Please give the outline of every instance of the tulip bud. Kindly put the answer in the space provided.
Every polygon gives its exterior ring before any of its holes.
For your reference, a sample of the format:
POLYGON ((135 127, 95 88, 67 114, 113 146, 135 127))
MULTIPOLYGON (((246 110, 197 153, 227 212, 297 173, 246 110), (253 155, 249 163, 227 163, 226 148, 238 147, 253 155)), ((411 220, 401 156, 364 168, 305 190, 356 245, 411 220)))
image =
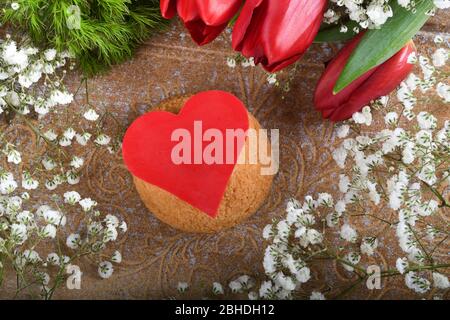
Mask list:
POLYGON ((334 122, 345 120, 351 118, 353 114, 359 111, 373 100, 388 94, 394 90, 408 75, 412 71, 413 65, 407 62, 410 54, 415 52, 415 46, 411 39, 401 50, 388 60, 382 64, 370 70, 354 81, 348 86, 337 94, 333 94, 333 89, 338 79, 353 51, 359 43, 364 34, 360 34, 348 43, 327 66, 319 81, 315 91, 314 100, 314 104, 317 110, 319 110, 324 118, 328 118, 334 122))
POLYGON ((320 27, 327 2, 326 0, 247 0, 244 5, 233 29, 232 44, 234 49, 241 52, 247 58, 254 57, 255 63, 261 63, 267 71, 274 72, 282 69, 298 60, 312 43, 320 27))
POLYGON ((171 19, 177 12, 189 31, 194 41, 200 45, 204 45, 212 41, 225 29, 229 22, 239 10, 243 0, 160 0, 160 7, 163 18, 171 19))

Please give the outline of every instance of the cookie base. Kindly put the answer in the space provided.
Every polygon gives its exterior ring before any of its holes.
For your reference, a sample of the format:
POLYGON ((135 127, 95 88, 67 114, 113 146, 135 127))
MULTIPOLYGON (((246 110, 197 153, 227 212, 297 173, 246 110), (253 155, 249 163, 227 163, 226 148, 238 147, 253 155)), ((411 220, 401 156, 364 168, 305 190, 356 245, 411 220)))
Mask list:
MULTIPOLYGON (((237 163, 228 182, 224 196, 220 204, 217 217, 213 218, 168 192, 156 186, 134 177, 134 184, 142 200, 146 206, 158 219, 175 228, 186 232, 201 233, 212 233, 235 226, 256 212, 264 202, 270 190, 273 179, 273 175, 261 175, 262 164, 250 164, 246 161, 242 161, 242 164, 237 163)), ((189 97, 183 96, 165 100, 151 111, 161 110, 178 113, 181 108, 189 97)), ((260 123, 249 113, 249 128, 260 129, 260 123)), ((248 158, 248 152, 241 152, 240 157, 248 158)), ((266 140, 268 146, 266 150, 270 150, 270 142, 266 140)), ((244 150, 248 150, 248 140, 244 150)))

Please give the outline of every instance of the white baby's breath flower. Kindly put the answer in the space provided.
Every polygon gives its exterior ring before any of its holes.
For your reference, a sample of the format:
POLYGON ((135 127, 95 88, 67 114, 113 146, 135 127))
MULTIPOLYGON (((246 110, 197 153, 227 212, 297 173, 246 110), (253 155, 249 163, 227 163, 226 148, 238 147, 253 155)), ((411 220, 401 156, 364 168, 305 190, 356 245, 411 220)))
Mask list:
POLYGON ((343 174, 340 174, 339 178, 339 182, 338 187, 339 185, 339 189, 342 193, 346 193, 348 190, 350 185, 350 181, 349 177, 343 174))
POLYGON ((310 269, 307 267, 303 267, 295 273, 296 280, 300 283, 304 283, 308 282, 311 277, 310 269))
POLYGON ((319 193, 318 198, 318 200, 317 200, 320 205, 325 206, 330 208, 331 207, 334 205, 334 201, 332 196, 328 193, 319 193))
POLYGON ((421 81, 422 80, 413 73, 411 73, 406 79, 404 82, 407 86, 411 92, 415 91, 418 85, 420 85, 421 81))
POLYGON ((326 300, 325 296, 321 293, 317 291, 313 291, 310 296, 310 300, 326 300))
POLYGON ((68 139, 71 140, 75 137, 76 133, 76 132, 72 127, 68 128, 63 132, 63 136, 68 139))
POLYGON ((355 266, 360 262, 361 258, 361 256, 355 252, 351 252, 346 255, 345 254, 345 259, 346 263, 343 262, 342 264, 343 268, 350 272, 353 272, 355 268, 354 266, 355 266))
POLYGON ((110 261, 104 261, 100 263, 98 268, 98 272, 101 278, 106 279, 111 277, 114 271, 113 266, 110 261))
POLYGON ((217 295, 221 295, 224 294, 224 290, 222 285, 219 283, 218 282, 214 282, 213 285, 213 289, 212 287, 213 294, 217 295))
POLYGON ((259 293, 260 297, 265 298, 269 298, 269 297, 272 293, 272 282, 270 281, 264 281, 261 285, 259 291, 259 293))
POLYGON ((94 236, 100 234, 100 233, 103 229, 103 227, 101 223, 95 221, 88 225, 87 230, 88 228, 88 233, 90 236, 94 236))
POLYGON ((378 239, 371 237, 364 237, 363 239, 360 247, 361 253, 371 256, 374 254, 375 250, 378 246, 378 239))
POLYGON ((50 141, 53 141, 57 139, 57 135, 54 131, 54 130, 51 129, 47 131, 44 134, 45 138, 50 141))
POLYGON ((404 146, 404 148, 402 152, 402 160, 404 164, 410 164, 414 162, 416 155, 416 147, 414 143, 412 142, 407 142, 404 146))
POLYGON ((253 291, 252 291, 248 293, 248 299, 251 300, 258 300, 258 296, 257 292, 253 291))
POLYGON ((346 202, 343 200, 339 200, 338 202, 337 200, 335 207, 336 212, 340 217, 346 210, 346 202))
POLYGON ((242 287, 246 289, 248 289, 254 286, 254 281, 247 275, 242 275, 235 280, 240 283, 241 283, 242 287))
POLYGON ((85 212, 89 211, 98 204, 98 203, 90 198, 84 198, 78 202, 82 208, 85 212))
POLYGON ((442 36, 440 35, 436 35, 433 40, 436 44, 440 44, 444 42, 444 40, 442 36))
POLYGON ((79 193, 75 191, 71 191, 64 193, 64 197, 65 203, 67 203, 71 205, 73 205, 77 203, 81 200, 81 197, 79 193))
POLYGON ((270 223, 268 226, 267 224, 263 230, 263 238, 267 240, 271 237, 273 233, 272 230, 272 226, 270 223))
POLYGON ((380 203, 381 199, 381 197, 376 188, 376 183, 373 183, 369 181, 368 180, 366 184, 369 192, 369 197, 372 202, 377 205, 380 203))
POLYGON ((111 258, 111 260, 112 262, 120 264, 122 261, 122 256, 121 254, 117 249, 113 254, 111 258))
POLYGON ((60 257, 60 264, 63 265, 67 265, 70 261, 70 257, 66 256, 67 255, 63 255, 61 256, 60 257))
POLYGON ((7 160, 9 163, 13 163, 17 165, 21 163, 22 161, 21 155, 17 150, 13 149, 12 149, 7 152, 7 160))
POLYGON ((177 289, 179 293, 183 293, 187 291, 189 287, 189 284, 186 282, 178 282, 177 287, 177 289))
POLYGON ((86 132, 82 134, 78 134, 78 132, 75 137, 78 144, 82 145, 83 146, 87 145, 87 143, 90 139, 92 135, 90 133, 86 132))
POLYGON ((56 189, 58 186, 58 185, 53 179, 51 180, 46 180, 45 185, 46 188, 51 191, 56 189))
POLYGON ((45 226, 42 232, 42 233, 44 236, 45 237, 51 238, 55 238, 57 229, 56 228, 53 224, 49 224, 45 226))
POLYGON ((26 225, 32 224, 30 223, 34 221, 34 217, 33 215, 30 211, 24 210, 26 211, 21 211, 16 217, 18 223, 26 225))
POLYGON ((417 116, 417 121, 421 129, 426 130, 435 129, 437 125, 437 120, 434 116, 427 112, 421 111, 417 116))
POLYGON ((49 113, 51 109, 50 105, 47 102, 43 101, 39 101, 34 105, 34 109, 39 115, 43 116, 49 113))
POLYGON ((353 121, 357 124, 364 124, 366 120, 364 116, 361 112, 357 112, 352 115, 352 117, 353 121))
POLYGON ((335 161, 340 168, 345 168, 345 162, 348 154, 347 150, 343 147, 341 145, 341 147, 334 149, 332 153, 332 156, 335 161))
POLYGON ((442 9, 446 9, 450 8, 450 0, 433 0, 434 3, 437 8, 442 9))
POLYGON ((411 0, 397 0, 399 5, 405 8, 407 8, 410 3, 411 0))
POLYGON ((337 137, 342 139, 348 136, 350 130, 350 126, 348 125, 340 125, 340 126, 336 128, 336 133, 337 137))
POLYGON ((82 167, 84 163, 84 159, 80 157, 74 156, 71 161, 70 164, 70 165, 76 169, 78 169, 82 167))
POLYGON ((127 232, 127 223, 124 221, 122 221, 119 226, 119 228, 123 233, 127 232))
POLYGON ((51 210, 51 207, 47 205, 41 205, 41 207, 40 205, 36 211, 36 216, 40 218, 43 218, 44 212, 49 211, 47 210, 51 210))
POLYGON ((433 272, 433 278, 434 286, 437 288, 442 289, 446 289, 450 288, 450 283, 448 277, 442 274, 437 272, 433 272))
POLYGON ((397 123, 398 119, 398 114, 395 112, 390 112, 386 114, 384 119, 386 124, 389 125, 393 125, 397 123))
POLYGON ((25 50, 22 49, 18 50, 17 49, 16 43, 13 41, 9 41, 4 48, 2 55, 3 60, 9 65, 17 67, 15 70, 20 71, 24 70, 27 66, 29 62, 28 57, 25 50))
POLYGON ((97 136, 97 137, 94 141, 96 144, 101 145, 106 145, 110 143, 111 138, 105 134, 101 134, 97 136))
POLYGON ((39 184, 39 183, 37 180, 33 179, 29 173, 30 172, 24 172, 22 175, 22 188, 26 189, 27 190, 33 190, 38 188, 39 184))
POLYGON ((66 173, 67 183, 71 185, 74 185, 79 183, 80 181, 80 176, 76 171, 72 170, 68 170, 66 173))
POLYGON ((39 255, 35 250, 30 250, 28 249, 23 252, 23 256, 28 262, 32 263, 36 263, 42 261, 42 260, 39 255))
POLYGON ((95 110, 94 109, 90 109, 84 113, 83 117, 89 121, 94 121, 98 120, 99 116, 95 110))
POLYGON ((340 30, 341 33, 347 33, 348 31, 348 27, 344 25, 342 25, 339 30, 340 30))
POLYGON ((11 235, 11 240, 18 244, 21 244, 26 241, 28 237, 27 233, 27 229, 26 225, 22 224, 12 224, 11 226, 11 230, 10 237, 11 235))
POLYGON ((117 239, 118 235, 117 229, 113 226, 112 225, 108 225, 107 227, 103 238, 103 242, 105 243, 109 242, 114 241, 117 239))
POLYGON ((236 61, 235 59, 231 57, 227 57, 227 62, 226 60, 228 67, 233 68, 237 67, 236 66, 236 61))
POLYGON ((59 145, 62 147, 66 147, 71 145, 72 143, 72 141, 65 136, 64 136, 59 139, 59 145))
POLYGON ((446 103, 450 102, 450 86, 441 82, 440 82, 436 85, 436 89, 438 96, 442 98, 446 103))
POLYGON ((378 5, 380 4, 376 1, 372 1, 365 11, 367 15, 375 26, 380 26, 384 24, 387 20, 389 18, 393 16, 393 12, 390 6, 388 5, 382 6, 384 5, 378 5))
POLYGON ((365 124, 366 126, 370 126, 372 122, 373 116, 372 118, 371 110, 369 106, 365 106, 361 111, 362 112, 357 112, 352 115, 352 118, 355 123, 360 124, 365 124))
POLYGON ((104 220, 106 225, 108 226, 112 226, 116 228, 119 226, 119 220, 116 216, 109 214, 107 214, 104 220))
POLYGON ((296 285, 293 279, 289 276, 287 276, 281 272, 278 272, 275 278, 275 282, 285 290, 290 292, 291 291, 295 290, 296 285))
POLYGON ((229 284, 229 288, 231 289, 233 293, 237 293, 241 291, 242 289, 242 284, 240 282, 236 281, 231 281, 229 284))
POLYGON ((398 271, 402 274, 404 274, 407 269, 409 268, 409 264, 407 258, 398 258, 396 261, 396 267, 398 271))
POLYGON ((58 266, 60 263, 60 259, 57 253, 51 253, 47 255, 46 261, 51 265, 58 266))
POLYGON ((416 273, 410 271, 406 274, 405 279, 405 283, 407 287, 413 290, 418 293, 422 294, 425 293, 430 290, 431 286, 430 282, 427 279, 419 277, 416 273))
POLYGON ((42 218, 49 224, 57 225, 61 225, 64 226, 66 222, 66 218, 58 211, 50 209, 48 209, 42 212, 42 218))
POLYGON ((254 58, 252 57, 248 58, 250 59, 244 58, 243 59, 241 63, 241 64, 244 68, 251 67, 255 67, 255 65, 254 58))
POLYGON ((47 61, 51 61, 55 59, 57 52, 55 49, 48 49, 44 51, 44 56, 47 61))
POLYGON ((439 48, 433 53, 432 57, 433 65, 436 67, 440 67, 445 66, 446 63, 448 59, 449 55, 446 49, 444 48, 439 48))
POLYGON ((73 100, 73 94, 59 90, 54 90, 51 94, 49 100, 50 107, 51 106, 62 105, 66 105, 71 103, 73 100))
POLYGON ((28 192, 24 192, 21 194, 21 198, 24 200, 29 200, 30 198, 30 196, 28 192))
POLYGON ((357 238, 357 234, 356 230, 351 227, 350 225, 346 224, 344 224, 341 228, 340 232, 340 236, 345 240, 352 243, 356 242, 357 238))
POLYGON ((267 78, 267 82, 272 85, 277 83, 278 82, 277 77, 275 73, 272 73, 268 75, 267 78))

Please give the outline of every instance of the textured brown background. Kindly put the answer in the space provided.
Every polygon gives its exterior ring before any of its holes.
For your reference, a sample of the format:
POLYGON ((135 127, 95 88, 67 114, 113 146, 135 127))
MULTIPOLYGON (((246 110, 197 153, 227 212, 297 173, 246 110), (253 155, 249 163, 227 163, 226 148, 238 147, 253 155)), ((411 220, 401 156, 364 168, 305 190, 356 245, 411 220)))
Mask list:
MULTIPOLYGON (((227 33, 206 47, 196 47, 179 23, 175 23, 168 32, 155 37, 142 46, 133 60, 113 68, 109 73, 89 81, 91 102, 101 111, 110 111, 122 126, 108 120, 105 132, 118 135, 139 115, 166 98, 211 89, 227 90, 240 97, 265 128, 280 128, 281 167, 266 203, 261 210, 246 222, 232 229, 212 235, 201 235, 181 233, 160 222, 147 211, 133 187, 132 180, 121 161, 120 154, 109 154, 104 148, 87 150, 87 162, 83 172, 84 178, 77 188, 84 197, 90 196, 98 201, 100 210, 120 215, 130 226, 127 235, 120 240, 119 246, 123 253, 123 260, 110 280, 99 280, 94 262, 86 259, 81 263, 84 274, 81 291, 61 290, 55 298, 102 299, 151 299, 175 296, 177 283, 184 280, 192 286, 184 297, 199 298, 211 295, 211 283, 216 280, 224 285, 244 273, 261 279, 263 275, 262 258, 265 247, 261 234, 263 227, 274 218, 283 216, 286 200, 292 196, 301 200, 305 195, 324 191, 335 192, 338 169, 331 157, 330 150, 336 142, 331 124, 320 119, 311 104, 314 86, 324 67, 323 63, 331 58, 338 48, 333 45, 314 45, 302 60, 294 74, 290 92, 285 93, 280 89, 267 84, 266 76, 260 68, 227 68, 226 57, 233 56, 227 33)), ((329 297, 349 286, 354 278, 340 266, 331 263, 313 266, 313 279, 304 288, 307 293, 312 289, 327 291, 329 297)), ((394 231, 373 220, 359 219, 350 222, 363 230, 379 235, 381 244, 373 260, 363 260, 363 264, 374 262, 393 266, 399 253, 394 231)), ((383 290, 368 291, 362 288, 354 290, 345 298, 417 298, 403 285, 403 277, 383 281, 383 290)), ((433 40, 435 32, 445 32, 444 36, 449 36, 448 15, 433 18, 419 35, 416 42, 421 51, 432 52, 433 40)), ((12 297, 13 279, 8 280, 0 297, 12 297)), ((10 131, 34 138, 33 132, 17 125, 10 131)), ((83 103, 83 91, 71 107, 75 112, 83 103)), ((49 126, 64 126, 70 119, 61 117, 49 126)), ((72 88, 77 88, 80 79, 78 75, 71 75, 72 88)), ((444 259, 448 257, 448 244, 437 254, 444 259)), ((448 109, 439 110, 441 117, 448 117, 448 109)), ((76 225, 77 217, 71 217, 70 222, 76 225)), ((37 151, 30 143, 30 154, 37 151)), ((448 211, 441 217, 448 222, 448 211)), ((433 291, 422 297, 432 297, 433 291)))

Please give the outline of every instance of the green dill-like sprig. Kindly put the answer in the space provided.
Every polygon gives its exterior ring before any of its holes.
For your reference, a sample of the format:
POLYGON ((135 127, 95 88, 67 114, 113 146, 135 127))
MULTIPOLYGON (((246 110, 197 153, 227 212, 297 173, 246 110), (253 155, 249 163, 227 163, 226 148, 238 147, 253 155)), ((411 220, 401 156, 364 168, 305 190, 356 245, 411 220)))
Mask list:
POLYGON ((114 64, 122 62, 131 57, 135 48, 152 34, 167 26, 167 21, 160 16, 159 1, 155 0, 15 0, 0 4, 1 14, 0 21, 4 24, 9 24, 18 30, 25 31, 36 46, 47 46, 54 47, 59 50, 68 50, 78 58, 81 68, 88 76, 106 69, 114 64), (12 8, 12 2, 19 4, 19 7, 12 8))

